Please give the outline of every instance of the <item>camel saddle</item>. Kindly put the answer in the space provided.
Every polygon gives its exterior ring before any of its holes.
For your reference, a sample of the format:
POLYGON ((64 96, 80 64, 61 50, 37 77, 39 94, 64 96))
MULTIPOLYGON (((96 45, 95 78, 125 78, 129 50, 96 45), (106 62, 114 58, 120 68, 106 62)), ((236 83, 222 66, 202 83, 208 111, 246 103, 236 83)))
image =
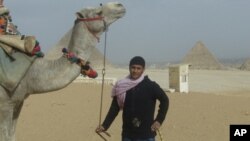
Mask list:
POLYGON ((36 40, 34 36, 29 36, 13 35, 0 35, 0 47, 4 49, 6 53, 8 53, 10 56, 13 51, 13 49, 15 49, 21 51, 25 53, 31 54, 36 44, 36 40))
POLYGON ((14 91, 23 77, 26 73, 29 68, 37 57, 38 56, 30 56, 24 53, 20 52, 17 51, 12 53, 11 56, 16 59, 14 60, 8 55, 4 49, 0 47, 0 85, 4 87, 6 90, 10 91, 14 91))

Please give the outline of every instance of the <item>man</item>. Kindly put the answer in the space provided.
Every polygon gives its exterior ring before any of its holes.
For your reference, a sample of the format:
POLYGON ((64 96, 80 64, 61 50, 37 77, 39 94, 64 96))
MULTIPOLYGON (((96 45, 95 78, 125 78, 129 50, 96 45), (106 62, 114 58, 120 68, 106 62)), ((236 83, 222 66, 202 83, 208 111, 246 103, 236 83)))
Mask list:
POLYGON ((123 79, 118 81, 113 88, 112 95, 113 99, 108 113, 104 121, 101 125, 96 128, 96 132, 99 133, 106 131, 110 126, 121 109, 123 113, 122 117, 123 121, 122 132, 122 141, 155 141, 156 132, 160 127, 164 120, 167 112, 168 111, 169 101, 168 97, 156 82, 152 81, 146 76, 143 74, 145 69, 145 62, 143 58, 139 56, 135 56, 130 60, 129 69, 130 73, 127 77, 123 79), (158 112, 155 118, 154 116, 155 108, 157 99, 160 103, 158 112))

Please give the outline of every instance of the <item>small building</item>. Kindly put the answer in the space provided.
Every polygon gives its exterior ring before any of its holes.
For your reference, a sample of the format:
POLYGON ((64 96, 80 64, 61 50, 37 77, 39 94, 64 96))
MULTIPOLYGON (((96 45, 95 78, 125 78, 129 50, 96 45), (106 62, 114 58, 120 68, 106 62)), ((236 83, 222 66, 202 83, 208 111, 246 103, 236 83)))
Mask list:
POLYGON ((189 82, 188 84, 189 77, 188 79, 189 75, 189 66, 191 65, 187 64, 178 64, 180 65, 169 66, 169 87, 170 89, 174 89, 176 92, 187 93, 189 92, 189 82))

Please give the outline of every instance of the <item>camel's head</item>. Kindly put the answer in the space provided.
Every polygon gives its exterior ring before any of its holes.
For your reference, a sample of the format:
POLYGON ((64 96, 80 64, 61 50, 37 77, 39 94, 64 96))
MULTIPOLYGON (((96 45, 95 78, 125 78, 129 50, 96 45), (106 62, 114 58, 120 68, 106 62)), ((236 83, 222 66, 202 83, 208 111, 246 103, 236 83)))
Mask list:
POLYGON ((105 30, 109 25, 125 15, 126 10, 122 4, 118 2, 111 2, 104 5, 101 4, 99 7, 93 8, 86 8, 76 13, 78 18, 77 22, 78 21, 84 21, 88 27, 91 32, 97 33, 105 31, 105 30))

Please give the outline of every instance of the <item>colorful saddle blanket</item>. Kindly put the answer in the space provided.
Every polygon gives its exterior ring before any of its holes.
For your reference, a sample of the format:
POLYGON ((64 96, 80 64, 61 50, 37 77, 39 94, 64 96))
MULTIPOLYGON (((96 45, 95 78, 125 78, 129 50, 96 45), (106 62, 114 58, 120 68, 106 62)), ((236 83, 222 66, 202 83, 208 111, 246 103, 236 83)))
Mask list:
POLYGON ((27 71, 29 67, 33 62, 36 58, 36 56, 29 56, 21 52, 16 52, 12 54, 12 57, 16 59, 15 60, 11 59, 0 46, 0 85, 4 87, 6 90, 11 91, 15 90, 16 87, 27 71))

